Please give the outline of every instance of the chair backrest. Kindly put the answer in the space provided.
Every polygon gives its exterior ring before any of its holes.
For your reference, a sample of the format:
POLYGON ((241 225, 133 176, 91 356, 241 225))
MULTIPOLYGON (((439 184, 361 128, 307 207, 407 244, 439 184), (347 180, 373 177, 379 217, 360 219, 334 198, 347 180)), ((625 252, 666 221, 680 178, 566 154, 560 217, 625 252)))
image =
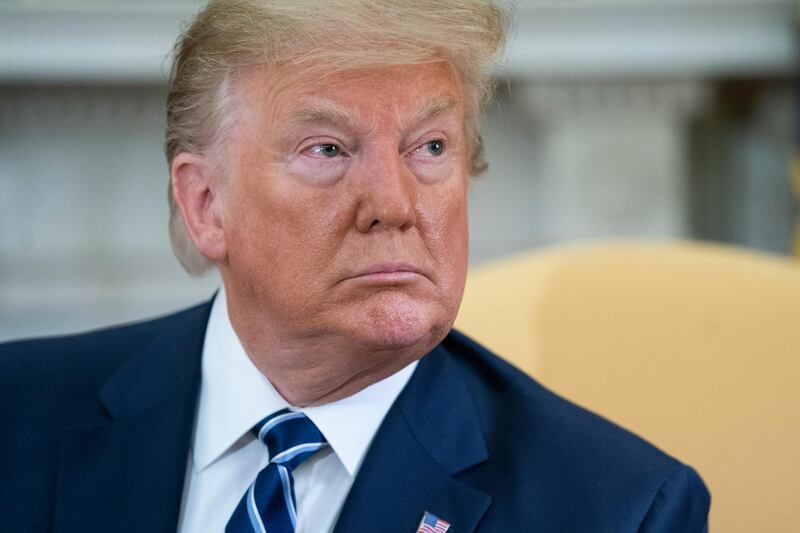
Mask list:
POLYGON ((579 246, 532 252, 472 271, 456 326, 560 394, 619 423, 697 469, 712 492, 711 528, 720 532, 800 532, 800 322, 800 266, 794 261, 725 247, 690 243, 644 244, 623 243, 579 246))

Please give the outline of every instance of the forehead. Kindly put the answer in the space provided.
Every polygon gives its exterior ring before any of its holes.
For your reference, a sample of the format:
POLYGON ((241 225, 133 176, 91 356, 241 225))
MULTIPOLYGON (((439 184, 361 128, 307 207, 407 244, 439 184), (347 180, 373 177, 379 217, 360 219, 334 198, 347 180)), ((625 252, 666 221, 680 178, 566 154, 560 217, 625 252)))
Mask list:
POLYGON ((259 115, 273 122, 289 123, 309 121, 320 122, 356 122, 360 120, 374 120, 378 116, 394 116, 404 122, 416 122, 432 116, 449 115, 463 116, 463 91, 455 70, 446 61, 416 65, 385 66, 323 74, 313 70, 303 70, 287 67, 275 69, 254 69, 243 74, 238 81, 237 98, 249 113, 259 115))

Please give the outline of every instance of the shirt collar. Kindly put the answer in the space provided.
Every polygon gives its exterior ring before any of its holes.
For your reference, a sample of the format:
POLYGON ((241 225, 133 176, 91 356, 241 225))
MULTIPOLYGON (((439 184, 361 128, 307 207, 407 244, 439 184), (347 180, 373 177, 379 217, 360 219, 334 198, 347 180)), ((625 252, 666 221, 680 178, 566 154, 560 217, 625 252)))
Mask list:
MULTIPOLYGON (((202 378, 193 449, 194 470, 199 473, 224 455, 233 451, 233 447, 259 421, 273 412, 290 406, 250 360, 232 326, 228 314, 224 287, 214 299, 205 336, 202 358, 202 378)), ((299 409, 311 419, 327 439, 332 449, 350 475, 355 475, 372 440, 387 412, 411 376, 417 364, 416 360, 396 373, 346 398, 327 404, 299 409)))
POLYGON ((365 388, 353 395, 330 403, 306 408, 302 410, 319 428, 350 475, 354 476, 358 470, 369 446, 387 412, 410 378, 418 362, 415 361, 394 374, 365 388))

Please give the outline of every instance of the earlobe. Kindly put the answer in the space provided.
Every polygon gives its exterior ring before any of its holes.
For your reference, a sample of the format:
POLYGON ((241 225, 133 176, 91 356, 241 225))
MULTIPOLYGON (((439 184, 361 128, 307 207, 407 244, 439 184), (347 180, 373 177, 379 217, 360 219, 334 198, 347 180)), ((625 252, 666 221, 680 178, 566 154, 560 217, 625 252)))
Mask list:
POLYGON ((197 248, 203 255, 216 262, 224 260, 227 254, 221 212, 221 200, 217 185, 219 181, 215 169, 205 156, 187 153, 180 153, 173 160, 171 166, 171 184, 173 197, 177 207, 180 211, 187 233, 197 248))

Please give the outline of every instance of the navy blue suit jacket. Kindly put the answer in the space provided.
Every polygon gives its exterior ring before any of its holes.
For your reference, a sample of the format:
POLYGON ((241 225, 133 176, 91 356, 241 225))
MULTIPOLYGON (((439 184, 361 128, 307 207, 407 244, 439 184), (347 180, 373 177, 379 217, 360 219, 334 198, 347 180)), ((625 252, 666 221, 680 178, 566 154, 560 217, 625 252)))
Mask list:
MULTIPOLYGON (((696 473, 635 436, 558 397, 461 334, 454 332, 422 359, 410 381, 388 413, 369 450, 337 522, 336 532, 414 532, 425 510, 451 522, 453 532, 699 532, 705 530, 710 496, 696 473)), ((209 303, 158 320, 74 336, 18 342, 0 345, 0 530, 7 533, 68 532, 160 533, 176 531, 200 381, 200 356, 210 307, 209 303)))

